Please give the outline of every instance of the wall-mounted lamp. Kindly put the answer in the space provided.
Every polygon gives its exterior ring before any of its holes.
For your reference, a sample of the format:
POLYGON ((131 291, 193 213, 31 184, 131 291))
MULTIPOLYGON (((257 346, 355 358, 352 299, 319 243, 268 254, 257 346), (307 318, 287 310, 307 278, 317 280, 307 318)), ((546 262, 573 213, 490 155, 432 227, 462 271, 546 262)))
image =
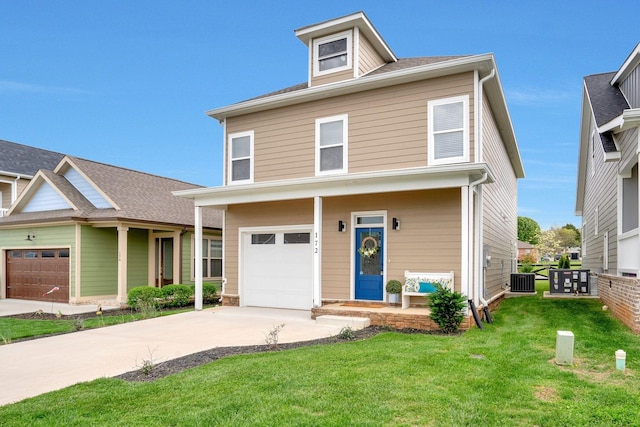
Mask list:
POLYGON ((24 240, 29 241, 34 241, 36 237, 34 233, 33 232, 29 232, 31 233, 28 233, 26 239, 24 240))
POLYGON ((339 220, 338 223, 338 231, 341 232, 345 232, 346 228, 346 224, 341 220, 339 220))
POLYGON ((396 230, 400 230, 400 222, 396 217, 392 218, 392 229, 396 230))

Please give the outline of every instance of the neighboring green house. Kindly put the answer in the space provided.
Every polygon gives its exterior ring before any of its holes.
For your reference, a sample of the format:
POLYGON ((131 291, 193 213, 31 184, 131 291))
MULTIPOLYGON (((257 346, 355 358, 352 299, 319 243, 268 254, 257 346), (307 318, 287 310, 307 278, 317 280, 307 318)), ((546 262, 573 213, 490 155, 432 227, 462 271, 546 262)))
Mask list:
MULTIPOLYGON (((172 195, 172 191, 200 188, 193 184, 65 155, 54 170, 39 170, 0 221, 0 298, 13 298, 75 303, 125 303, 129 288, 145 285, 159 287, 173 283, 194 283, 194 215, 192 202, 172 195)), ((209 208, 202 215, 203 239, 203 270, 207 281, 219 281, 222 274, 222 213, 209 208)))

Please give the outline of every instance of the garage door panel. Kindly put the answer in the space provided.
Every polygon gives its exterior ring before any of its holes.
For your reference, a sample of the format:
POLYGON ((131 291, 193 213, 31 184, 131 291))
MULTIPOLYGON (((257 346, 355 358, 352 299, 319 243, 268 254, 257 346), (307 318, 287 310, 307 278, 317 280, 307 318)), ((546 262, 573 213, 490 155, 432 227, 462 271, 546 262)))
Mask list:
POLYGON ((50 301, 69 302, 69 266, 68 249, 30 250, 15 250, 7 251, 6 267, 7 277, 7 298, 13 298, 50 301), (47 294, 53 287, 59 287, 57 291, 47 294))
MULTIPOLYGON (((312 283, 313 279, 312 266, 312 252, 311 243, 294 243, 284 244, 284 233, 276 231, 274 240, 262 239, 266 244, 251 243, 261 241, 250 233, 244 234, 242 251, 243 267, 241 305, 299 309, 309 309, 312 305, 312 283)), ((301 234, 310 233, 305 231, 301 234)))

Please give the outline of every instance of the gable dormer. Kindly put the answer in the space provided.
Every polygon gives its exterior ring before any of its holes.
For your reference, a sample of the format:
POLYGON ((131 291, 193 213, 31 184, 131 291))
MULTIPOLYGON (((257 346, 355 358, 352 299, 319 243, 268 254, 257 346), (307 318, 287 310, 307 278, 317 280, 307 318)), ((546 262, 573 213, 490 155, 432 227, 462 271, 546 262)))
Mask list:
POLYGON ((359 12, 343 17, 308 26, 295 30, 296 36, 309 47, 309 62, 308 83, 309 87, 353 79, 360 77, 390 62, 396 62, 397 58, 363 12, 359 12))

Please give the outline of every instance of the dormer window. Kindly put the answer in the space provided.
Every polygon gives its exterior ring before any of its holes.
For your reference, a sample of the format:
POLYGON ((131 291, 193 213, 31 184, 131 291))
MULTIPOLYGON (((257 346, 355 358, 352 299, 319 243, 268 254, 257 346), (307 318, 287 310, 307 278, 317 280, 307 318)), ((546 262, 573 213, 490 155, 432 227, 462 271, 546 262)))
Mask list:
POLYGON ((352 31, 348 31, 314 40, 314 75, 316 76, 335 72, 350 69, 352 61, 352 31))

